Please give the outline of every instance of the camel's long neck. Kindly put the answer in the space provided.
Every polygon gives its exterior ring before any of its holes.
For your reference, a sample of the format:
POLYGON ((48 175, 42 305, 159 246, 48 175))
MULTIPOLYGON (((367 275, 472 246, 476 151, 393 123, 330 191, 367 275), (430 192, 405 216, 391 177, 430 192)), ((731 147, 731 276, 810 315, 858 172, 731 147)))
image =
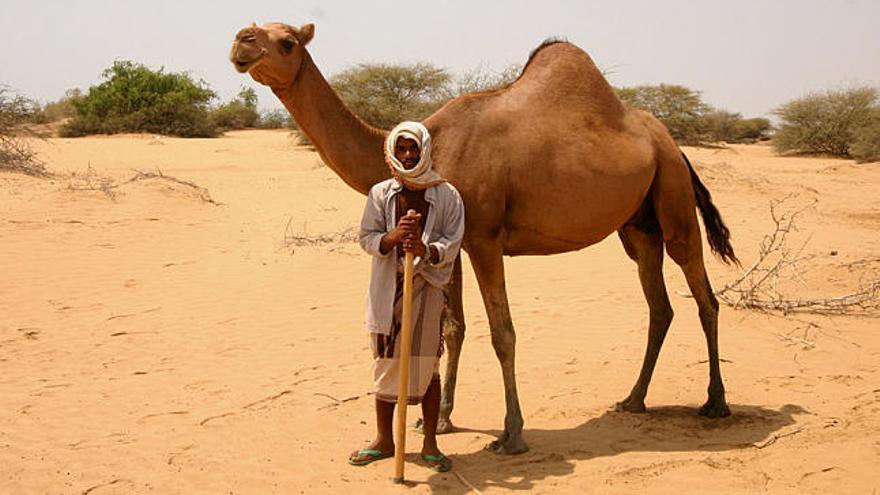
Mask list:
POLYGON ((384 145, 385 132, 366 124, 346 107, 315 65, 307 51, 304 52, 296 83, 284 90, 279 90, 276 94, 312 142, 327 165, 342 178, 345 183, 363 194, 367 193, 372 185, 391 176, 384 159, 384 145))

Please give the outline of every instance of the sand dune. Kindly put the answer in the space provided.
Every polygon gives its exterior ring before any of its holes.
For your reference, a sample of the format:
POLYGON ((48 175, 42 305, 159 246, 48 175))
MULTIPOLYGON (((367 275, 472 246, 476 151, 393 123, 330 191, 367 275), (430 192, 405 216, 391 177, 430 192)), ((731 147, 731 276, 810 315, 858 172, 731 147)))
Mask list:
MULTIPOLYGON (((380 493, 496 493, 526 489, 539 493, 871 493, 880 487, 880 338, 875 317, 762 314, 722 307, 720 330, 722 367, 734 416, 714 421, 695 415, 708 383, 705 344, 692 300, 673 295, 676 317, 659 361, 644 416, 609 412, 609 407, 627 394, 640 368, 646 337, 647 311, 635 270, 614 236, 587 250, 558 256, 507 259, 508 285, 518 340, 517 366, 529 453, 503 459, 481 449, 501 428, 504 410, 501 379, 475 281, 465 265, 465 308, 468 326, 453 420, 461 430, 441 438, 441 447, 456 460, 454 473, 437 474, 413 462, 408 465, 409 489, 390 484, 391 461, 356 469, 345 464, 346 456, 373 436, 368 340, 361 325, 369 262, 354 242, 331 239, 357 225, 365 198, 347 188, 316 156, 282 131, 245 131, 210 140, 125 136, 65 139, 36 143, 51 170, 65 174, 49 181, 0 172, 0 493, 338 493, 343 490, 380 493), (207 188, 213 204, 187 185, 152 177, 120 185, 140 171, 157 171, 207 188), (322 237, 328 242, 290 244, 284 239, 322 237), (100 180, 115 187, 101 192, 100 180)), ((880 204, 877 199, 878 166, 835 159, 776 157, 766 145, 687 150, 733 232, 734 246, 746 267, 754 260, 760 239, 772 229, 768 202, 790 195, 787 206, 806 207, 790 240, 811 258, 803 282, 785 281, 781 289, 799 298, 838 295, 880 275, 880 204)), ((716 288, 734 279, 739 271, 711 259, 708 268, 716 288)), ((666 261, 669 292, 687 291, 681 271, 666 261)), ((414 431, 407 442, 414 453, 420 440, 414 431)))

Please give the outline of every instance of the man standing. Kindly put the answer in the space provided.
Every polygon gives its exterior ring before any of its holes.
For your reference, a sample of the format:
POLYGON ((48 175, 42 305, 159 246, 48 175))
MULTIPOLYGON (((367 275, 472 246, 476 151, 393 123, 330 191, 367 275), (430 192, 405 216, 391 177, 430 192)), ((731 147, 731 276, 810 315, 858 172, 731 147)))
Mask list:
POLYGON ((349 464, 363 465, 394 455, 393 416, 398 391, 403 275, 403 254, 410 251, 414 255, 412 348, 410 362, 408 404, 422 403, 424 438, 421 458, 435 471, 444 472, 450 470, 451 462, 437 447, 436 435, 440 398, 439 360, 442 350, 441 319, 444 303, 443 287, 449 282, 464 232, 464 208, 459 192, 432 169, 430 134, 421 123, 403 122, 391 130, 385 142, 385 156, 393 177, 373 186, 369 193, 360 228, 360 245, 373 258, 365 322, 371 334, 377 431, 376 439, 365 448, 351 453, 349 464))

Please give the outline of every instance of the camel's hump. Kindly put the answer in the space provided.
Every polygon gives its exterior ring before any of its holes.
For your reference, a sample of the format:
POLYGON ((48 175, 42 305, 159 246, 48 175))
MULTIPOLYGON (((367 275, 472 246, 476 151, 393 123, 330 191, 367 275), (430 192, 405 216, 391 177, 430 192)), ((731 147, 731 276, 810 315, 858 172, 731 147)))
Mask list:
POLYGON ((513 100, 528 99, 545 106, 571 109, 576 108, 578 112, 588 111, 596 116, 601 115, 616 120, 623 115, 624 109, 615 92, 586 51, 567 41, 550 40, 545 42, 532 52, 519 78, 505 88, 513 100))
POLYGON ((625 116, 625 109, 615 93, 589 55, 583 50, 570 42, 550 40, 533 50, 519 77, 507 86, 495 90, 473 93, 461 96, 448 103, 425 121, 428 126, 460 125, 464 122, 473 121, 493 122, 499 118, 503 120, 510 116, 527 115, 533 118, 552 114, 554 119, 560 122, 581 122, 586 119, 605 126, 617 127, 625 116), (481 119, 473 120, 472 115, 480 115, 481 119))

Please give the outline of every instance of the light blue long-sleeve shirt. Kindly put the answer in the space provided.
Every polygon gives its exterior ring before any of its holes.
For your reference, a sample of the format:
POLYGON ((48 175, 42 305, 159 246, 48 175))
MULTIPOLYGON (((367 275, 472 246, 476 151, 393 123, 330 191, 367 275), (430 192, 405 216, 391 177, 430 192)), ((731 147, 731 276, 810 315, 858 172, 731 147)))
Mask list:
MULTIPOLYGON (((396 206, 395 195, 404 188, 399 181, 393 178, 376 184, 371 188, 361 222, 359 241, 362 248, 372 256, 371 276, 365 317, 366 327, 372 333, 390 334, 391 330, 398 263, 397 246, 384 254, 380 252, 380 242, 383 236, 395 228, 396 206)), ((458 255, 465 228, 464 206, 459 193, 451 184, 445 182, 425 189, 425 200, 430 206, 424 222, 422 241, 427 247, 434 246, 437 250, 440 260, 435 264, 416 256, 414 266, 414 276, 421 276, 434 287, 442 288, 450 281, 454 260, 458 255)))

